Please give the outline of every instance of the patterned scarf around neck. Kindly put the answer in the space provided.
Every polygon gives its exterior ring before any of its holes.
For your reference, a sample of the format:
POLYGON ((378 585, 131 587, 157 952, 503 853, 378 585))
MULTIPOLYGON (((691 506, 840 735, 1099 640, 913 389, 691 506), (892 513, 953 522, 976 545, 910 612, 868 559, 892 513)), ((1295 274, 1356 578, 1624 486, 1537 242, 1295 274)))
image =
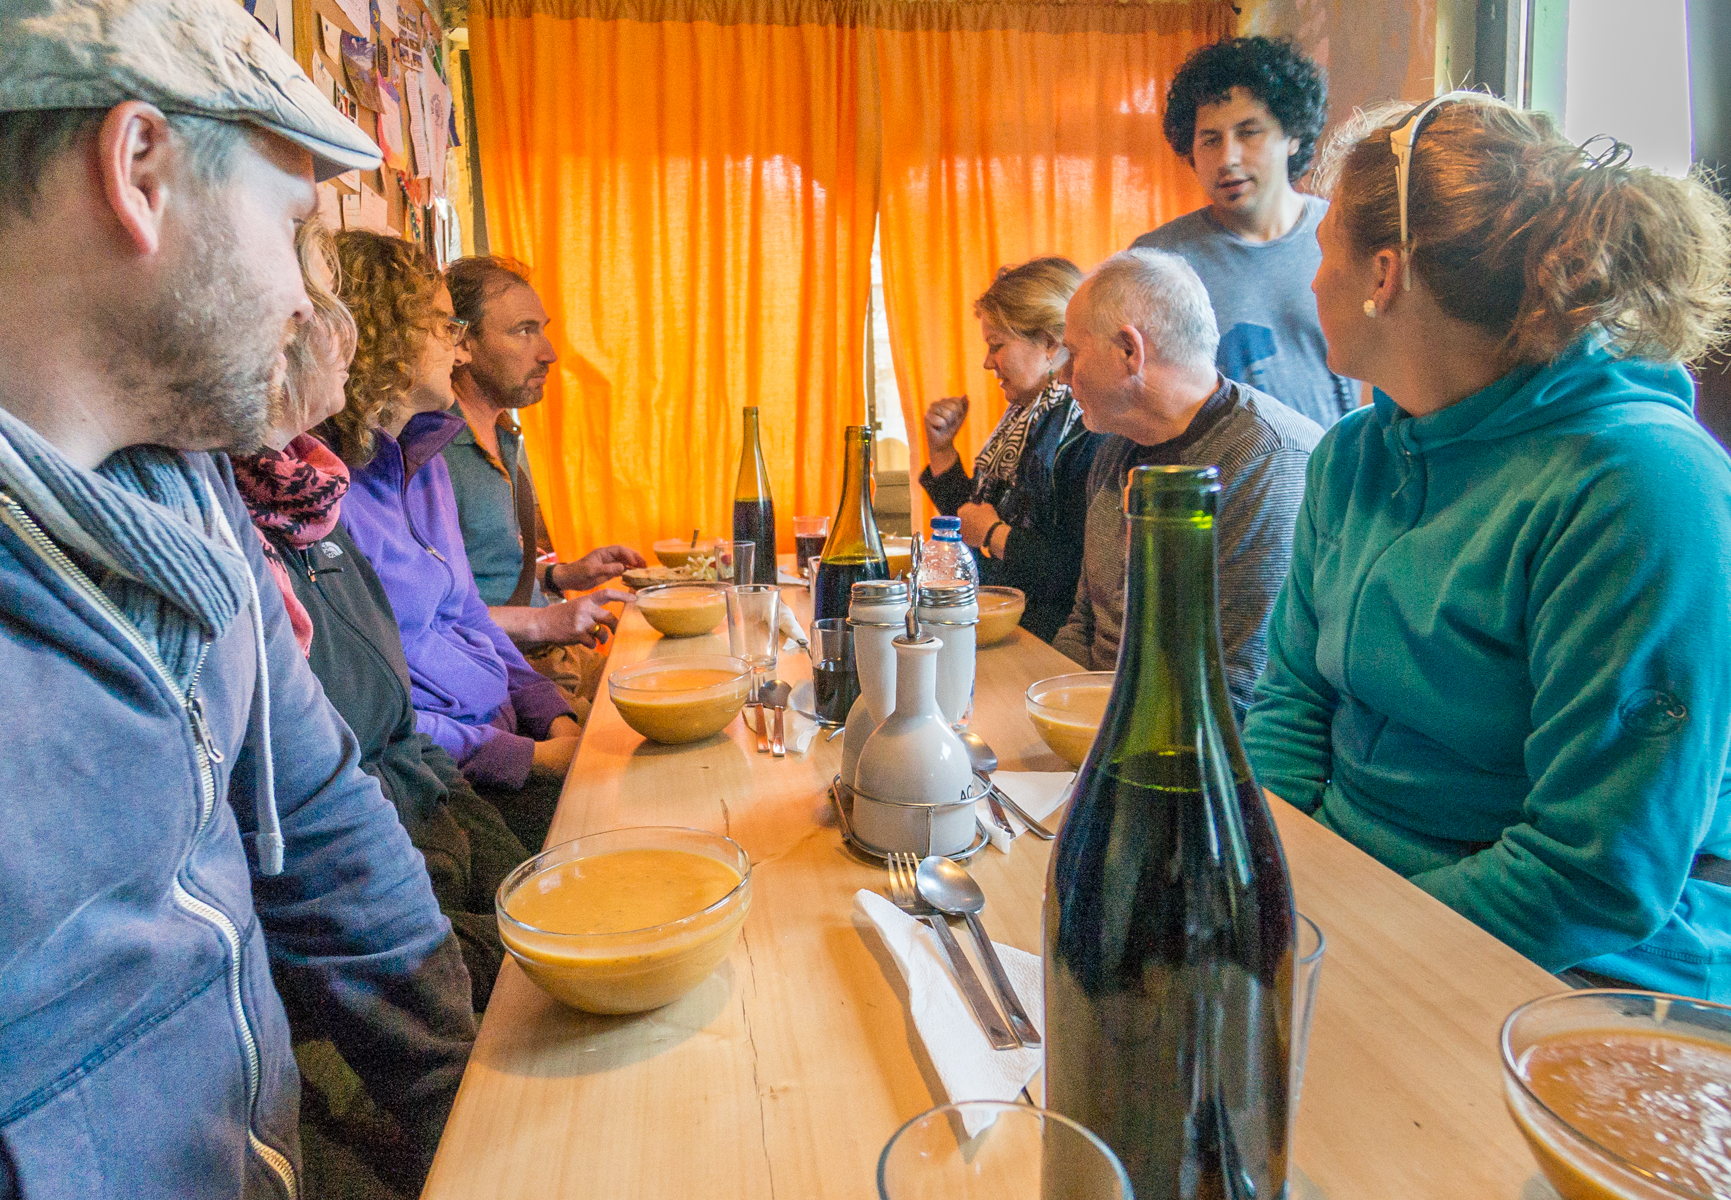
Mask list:
POLYGON ((340 502, 351 484, 347 466, 323 443, 309 434, 301 434, 281 452, 268 449, 233 462, 236 480, 264 549, 268 566, 281 592, 294 634, 303 654, 309 653, 313 631, 310 616, 293 591, 289 569, 272 535, 301 550, 328 536, 340 518, 340 502))
POLYGON ((1068 385, 1052 380, 1033 402, 1018 409, 1008 409, 976 459, 970 503, 994 503, 1015 484, 1023 451, 1030 432, 1055 406, 1064 405, 1068 409, 1060 439, 1067 434, 1081 414, 1068 385))
POLYGON ((208 489, 183 454, 157 446, 132 446, 115 453, 94 472, 76 466, 21 420, 0 407, 0 483, 56 544, 94 572, 95 582, 159 655, 178 688, 188 687, 204 641, 220 638, 250 599, 250 570, 243 556, 222 538, 222 517, 208 489))

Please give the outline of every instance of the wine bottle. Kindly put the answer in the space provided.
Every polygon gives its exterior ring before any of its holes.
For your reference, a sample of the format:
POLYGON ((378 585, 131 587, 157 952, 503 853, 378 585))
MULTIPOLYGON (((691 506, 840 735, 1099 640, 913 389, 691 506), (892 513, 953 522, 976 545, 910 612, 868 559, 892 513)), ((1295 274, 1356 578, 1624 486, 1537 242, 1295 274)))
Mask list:
POLYGON ((1214 520, 1219 488, 1216 468, 1140 467, 1133 470, 1123 503, 1129 532, 1124 622, 1114 685, 1099 734, 1078 778, 1072 809, 1053 848, 1044 912, 1047 1105, 1098 1133, 1124 1162, 1138 1200, 1276 1200, 1286 1194, 1294 909, 1284 855, 1266 803, 1241 748, 1225 681, 1217 608, 1214 520))
POLYGON ((879 580, 888 578, 887 560, 871 507, 872 431, 866 426, 848 426, 844 435, 844 471, 842 493, 813 584, 813 619, 848 616, 853 584, 863 580, 879 580))
POLYGON ((759 435, 759 410, 757 406, 744 406, 743 411, 744 435, 733 505, 733 539, 755 543, 754 567, 751 582, 774 585, 777 581, 776 526, 773 501, 759 435))

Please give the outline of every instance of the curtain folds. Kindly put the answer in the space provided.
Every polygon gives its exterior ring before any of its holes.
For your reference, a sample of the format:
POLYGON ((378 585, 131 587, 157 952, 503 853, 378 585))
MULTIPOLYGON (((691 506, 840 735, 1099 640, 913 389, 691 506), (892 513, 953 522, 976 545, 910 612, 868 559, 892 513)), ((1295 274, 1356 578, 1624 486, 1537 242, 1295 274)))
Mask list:
MULTIPOLYGON (((1191 170, 1168 147, 1160 125, 1166 86, 1190 51, 1233 32, 1233 12, 1225 4, 991 4, 912 2, 900 6, 914 20, 874 29, 882 118, 881 259, 892 350, 916 475, 925 461, 923 411, 937 397, 966 394, 972 403, 956 447, 968 465, 1005 409, 1003 393, 981 365, 985 351, 973 305, 1000 268, 1045 255, 1063 255, 1085 270, 1147 231, 1206 202, 1191 170), (1016 18, 981 21, 985 11, 1016 18)), ((924 525, 925 496, 914 487, 915 528, 924 525)))
POLYGON ((790 547, 792 514, 831 512, 839 492, 842 427, 862 420, 871 241, 881 212, 886 302, 917 474, 923 406, 938 395, 966 392, 977 401, 963 440, 977 447, 1004 406, 976 365, 983 354, 970 305, 1000 265, 1060 252, 1087 266, 1146 229, 1202 202, 1199 190, 1160 136, 1159 107, 1172 72, 1192 47, 1231 31, 1231 8, 1219 0, 1163 4, 947 0, 476 0, 470 11, 470 57, 491 248, 529 263, 560 354, 542 404, 521 413, 545 516, 563 554, 618 540, 645 547, 657 537, 729 530, 742 404, 759 404, 782 541, 790 547))
POLYGON ((555 544, 567 555, 615 540, 640 546, 697 529, 729 537, 743 405, 758 404, 781 539, 791 549, 791 516, 829 508, 839 490, 841 433, 850 413, 863 411, 863 356, 878 164, 874 122, 862 118, 860 31, 833 23, 755 23, 762 0, 740 0, 734 22, 618 19, 582 15, 585 6, 502 6, 502 17, 481 5, 471 11, 471 61, 491 247, 526 261, 549 312, 559 357, 542 404, 521 413, 538 490, 555 544))

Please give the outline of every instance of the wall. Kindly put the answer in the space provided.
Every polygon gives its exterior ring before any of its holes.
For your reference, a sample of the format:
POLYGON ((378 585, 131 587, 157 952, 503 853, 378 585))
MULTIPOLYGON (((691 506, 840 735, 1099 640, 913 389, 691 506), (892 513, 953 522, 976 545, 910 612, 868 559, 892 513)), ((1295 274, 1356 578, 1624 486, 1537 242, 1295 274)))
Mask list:
MULTIPOLYGON (((1355 107, 1390 98, 1420 100, 1435 94, 1439 63, 1438 46, 1439 7, 1447 30, 1462 5, 1455 0, 1240 0, 1239 33, 1274 36, 1290 35, 1328 71, 1331 124, 1350 114, 1355 107)), ((1451 63, 1461 61, 1457 42, 1445 35, 1443 64, 1450 75, 1462 74, 1451 63)), ((1470 33, 1472 4, 1467 3, 1468 19, 1462 23, 1470 33)))

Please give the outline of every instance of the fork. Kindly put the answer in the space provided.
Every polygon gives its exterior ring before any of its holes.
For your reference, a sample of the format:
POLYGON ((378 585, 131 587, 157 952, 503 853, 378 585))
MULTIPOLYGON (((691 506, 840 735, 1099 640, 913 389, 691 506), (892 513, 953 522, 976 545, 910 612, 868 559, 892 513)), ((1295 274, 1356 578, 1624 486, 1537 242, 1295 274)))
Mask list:
POLYGON ((892 852, 887 857, 891 900, 901 910, 923 921, 934 932, 948 957, 964 997, 969 1003, 994 1049, 1016 1049, 1022 1044, 1005 1024, 948 926, 947 921, 919 896, 916 884, 918 856, 905 852, 892 852))

